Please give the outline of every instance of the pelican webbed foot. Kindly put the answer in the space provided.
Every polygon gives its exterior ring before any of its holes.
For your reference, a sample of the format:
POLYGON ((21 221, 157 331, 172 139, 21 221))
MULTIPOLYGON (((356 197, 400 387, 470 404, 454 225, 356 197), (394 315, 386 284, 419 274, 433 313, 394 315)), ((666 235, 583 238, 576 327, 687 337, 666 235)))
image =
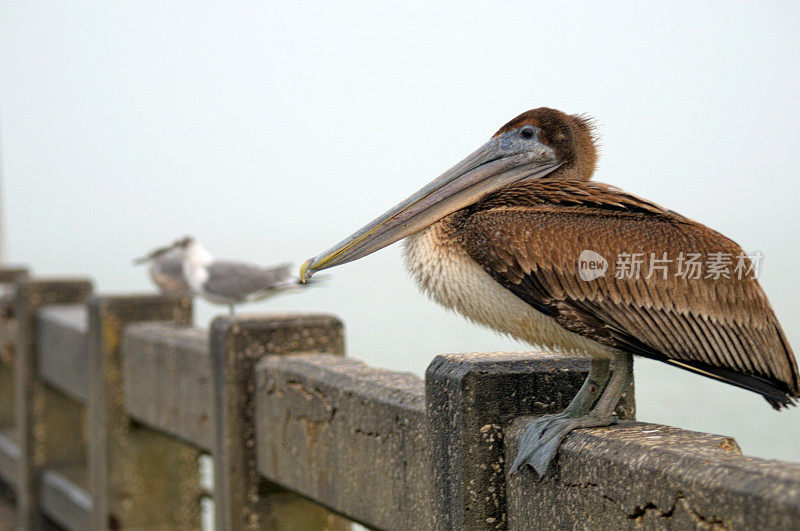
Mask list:
POLYGON ((589 374, 580 390, 566 409, 561 413, 543 416, 530 423, 524 430, 521 437, 517 454, 509 472, 510 476, 516 475, 525 465, 530 465, 540 477, 544 476, 556 455, 561 442, 573 429, 606 426, 615 422, 614 410, 621 396, 630 383, 632 372, 632 364, 631 355, 621 353, 613 362, 613 374, 609 382, 609 362, 605 360, 592 360, 589 374))
POLYGON ((552 418, 544 427, 532 426, 526 428, 521 439, 519 451, 509 474, 515 476, 524 465, 530 465, 540 477, 544 476, 556 455, 561 443, 573 429, 606 426, 612 423, 612 418, 597 417, 590 413, 579 417, 573 418, 566 416, 559 418, 552 418), (532 430, 528 428, 537 428, 532 430))

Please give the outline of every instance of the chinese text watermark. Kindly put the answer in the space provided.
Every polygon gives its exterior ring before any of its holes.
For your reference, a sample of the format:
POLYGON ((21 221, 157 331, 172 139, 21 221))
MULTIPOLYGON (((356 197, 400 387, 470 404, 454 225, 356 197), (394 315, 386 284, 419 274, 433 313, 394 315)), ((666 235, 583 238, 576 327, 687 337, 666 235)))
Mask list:
MULTIPOLYGON (((764 255, 758 251, 753 253, 737 253, 713 252, 709 253, 681 252, 671 257, 667 252, 655 253, 619 253, 616 257, 611 274, 618 279, 643 279, 677 277, 691 280, 708 279, 712 280, 758 278, 764 255)), ((589 281, 605 276, 609 269, 609 262, 605 257, 593 250, 582 250, 577 261, 579 275, 582 280, 589 281)))

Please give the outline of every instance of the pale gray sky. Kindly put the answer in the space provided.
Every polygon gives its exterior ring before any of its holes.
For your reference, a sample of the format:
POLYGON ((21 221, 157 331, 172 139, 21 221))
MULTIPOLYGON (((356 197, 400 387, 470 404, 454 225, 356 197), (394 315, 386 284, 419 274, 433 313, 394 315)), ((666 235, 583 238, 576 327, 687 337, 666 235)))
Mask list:
MULTIPOLYGON (((762 282, 794 347, 800 350, 800 244, 800 154, 797 125, 800 121, 800 4, 793 2, 670 2, 668 7, 643 7, 643 3, 462 2, 422 7, 403 3, 113 2, 96 1, 63 2, 0 1, 0 134, 7 258, 28 263, 41 274, 89 274, 103 291, 138 291, 150 288, 142 272, 129 266, 132 256, 189 232, 219 255, 267 263, 304 259, 325 249, 411 193, 478 146, 508 119, 529 108, 547 106, 594 115, 603 147, 596 180, 611 183, 698 220, 765 256, 762 282)), ((255 310, 316 310, 336 312, 347 322, 349 353, 372 364, 421 373, 435 354, 455 351, 521 349, 520 345, 477 328, 420 296, 402 269, 397 245, 363 260, 331 271, 329 286, 251 307, 255 310)), ((799 410, 775 415, 760 398, 645 361, 638 364, 640 418, 735 435, 748 451, 800 460, 799 410), (735 408, 744 407, 758 418, 740 421, 735 408)), ((200 305, 201 323, 221 310, 200 305)))

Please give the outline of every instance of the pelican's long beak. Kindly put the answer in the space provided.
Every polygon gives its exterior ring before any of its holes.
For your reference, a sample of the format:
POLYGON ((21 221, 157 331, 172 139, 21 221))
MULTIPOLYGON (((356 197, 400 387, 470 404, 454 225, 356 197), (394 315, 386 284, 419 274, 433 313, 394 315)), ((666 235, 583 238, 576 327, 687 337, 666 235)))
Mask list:
POLYGON ((336 245, 319 255, 303 263, 300 270, 301 281, 305 281, 316 272, 359 259, 423 229, 450 214, 474 203, 486 195, 523 179, 541 177, 551 172, 561 165, 554 151, 539 141, 536 134, 529 138, 522 138, 519 128, 493 138, 473 153, 417 192, 336 245))

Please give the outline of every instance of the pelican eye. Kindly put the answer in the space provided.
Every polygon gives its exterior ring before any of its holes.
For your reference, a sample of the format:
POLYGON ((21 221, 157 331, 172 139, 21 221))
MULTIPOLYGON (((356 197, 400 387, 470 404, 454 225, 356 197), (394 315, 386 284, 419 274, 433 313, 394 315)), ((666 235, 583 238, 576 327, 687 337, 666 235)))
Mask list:
POLYGON ((521 128, 520 134, 523 138, 528 139, 532 138, 534 135, 534 129, 531 127, 526 127, 522 129, 521 128))

